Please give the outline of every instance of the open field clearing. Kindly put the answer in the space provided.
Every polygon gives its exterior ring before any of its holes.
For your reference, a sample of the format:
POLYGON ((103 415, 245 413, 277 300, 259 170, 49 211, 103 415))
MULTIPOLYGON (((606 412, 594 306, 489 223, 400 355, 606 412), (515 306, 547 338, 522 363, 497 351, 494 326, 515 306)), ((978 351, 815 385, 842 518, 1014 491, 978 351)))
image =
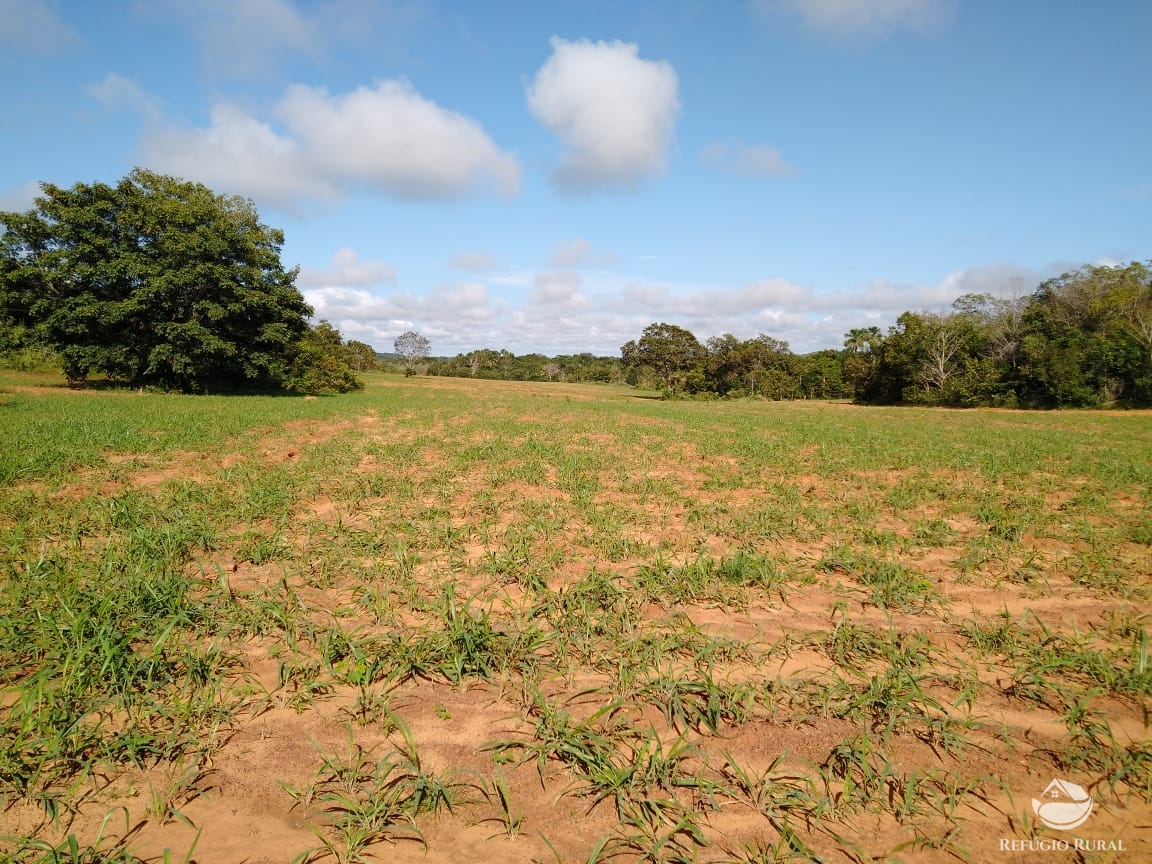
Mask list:
POLYGON ((1056 413, 865 408, 832 403, 664 402, 610 387, 369 376, 365 392, 332 398, 191 397, 62 389, 52 376, 5 374, 0 380, 0 530, 4 552, 0 612, 0 859, 51 861, 350 862, 835 861, 1152 861, 1152 656, 1152 415, 1145 412, 1056 413), (1090 817, 1072 831, 1047 828, 1032 807, 1055 777, 1083 787, 1094 798, 1090 817))

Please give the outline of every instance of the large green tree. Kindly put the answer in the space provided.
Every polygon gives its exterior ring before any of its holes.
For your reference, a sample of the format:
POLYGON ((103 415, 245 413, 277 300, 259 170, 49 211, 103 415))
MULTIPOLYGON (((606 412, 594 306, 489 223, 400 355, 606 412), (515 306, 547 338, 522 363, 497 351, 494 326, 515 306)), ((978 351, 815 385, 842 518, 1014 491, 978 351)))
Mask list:
POLYGON ((626 343, 621 349, 623 361, 627 366, 647 366, 657 374, 668 392, 674 394, 681 375, 703 363, 707 355, 707 351, 692 333, 678 326, 665 323, 654 323, 645 328, 640 339, 626 343))
POLYGON ((14 322, 35 329, 44 342, 60 352, 66 377, 76 383, 96 371, 133 384, 188 391, 279 383, 294 360, 312 311, 294 285, 296 270, 281 266, 282 231, 264 225, 250 200, 218 194, 204 186, 138 168, 115 185, 78 183, 69 189, 45 183, 32 211, 0 213, 0 313, 14 322))

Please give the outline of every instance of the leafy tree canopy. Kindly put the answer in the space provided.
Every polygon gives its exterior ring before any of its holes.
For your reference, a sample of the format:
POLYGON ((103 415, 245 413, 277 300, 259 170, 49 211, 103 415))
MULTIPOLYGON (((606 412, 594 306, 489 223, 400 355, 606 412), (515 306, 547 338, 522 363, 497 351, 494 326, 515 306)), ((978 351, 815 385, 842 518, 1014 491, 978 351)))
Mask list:
POLYGON ((344 346, 348 365, 354 371, 366 371, 378 369, 377 357, 375 349, 366 343, 356 340, 348 340, 344 346))
POLYGON ((78 383, 95 370, 137 385, 186 391, 279 384, 295 359, 312 311, 294 284, 296 269, 285 270, 280 261, 283 232, 262 224, 252 203, 244 198, 217 194, 205 186, 137 168, 116 185, 78 183, 68 189, 45 183, 33 209, 25 213, 0 212, 0 311, 10 322, 34 328, 42 342, 60 352, 67 379, 78 383))
POLYGON ((626 343, 620 350, 626 366, 648 366, 659 376, 665 388, 675 394, 677 378, 703 361, 707 354, 706 350, 691 332, 676 325, 664 323, 654 323, 645 328, 640 339, 626 343))
MULTIPOLYGON (((363 383, 355 374, 359 352, 351 346, 364 343, 345 343, 339 331, 326 320, 321 320, 304 334, 300 341, 293 346, 291 363, 287 367, 282 383, 285 388, 300 393, 325 394, 342 393, 363 388, 363 383)), ((374 356, 375 352, 368 346, 364 345, 374 356)))

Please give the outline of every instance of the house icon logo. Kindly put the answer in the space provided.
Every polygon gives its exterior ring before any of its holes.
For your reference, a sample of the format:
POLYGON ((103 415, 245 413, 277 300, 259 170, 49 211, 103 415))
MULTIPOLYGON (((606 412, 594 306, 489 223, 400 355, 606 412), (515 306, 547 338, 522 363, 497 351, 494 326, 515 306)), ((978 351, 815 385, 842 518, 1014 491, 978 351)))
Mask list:
POLYGON ((1053 779, 1039 799, 1033 798, 1032 805, 1035 815, 1048 827, 1057 830, 1070 830, 1076 828, 1085 822, 1092 812, 1094 801, 1084 788, 1066 780, 1053 779))

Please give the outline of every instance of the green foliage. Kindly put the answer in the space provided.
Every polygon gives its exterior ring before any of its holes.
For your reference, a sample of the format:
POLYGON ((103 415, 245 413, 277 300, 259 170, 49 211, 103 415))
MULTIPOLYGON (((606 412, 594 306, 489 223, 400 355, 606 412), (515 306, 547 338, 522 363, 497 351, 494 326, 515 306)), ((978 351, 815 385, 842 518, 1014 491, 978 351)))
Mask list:
POLYGON ((728 398, 761 397, 774 400, 843 398, 849 393, 846 383, 845 352, 826 350, 807 355, 794 355, 786 342, 764 334, 743 342, 730 333, 711 338, 701 347, 691 333, 673 325, 654 324, 647 327, 640 341, 627 343, 621 350, 628 373, 626 382, 635 385, 658 383, 670 395, 687 395, 705 398, 724 397, 728 398))
POLYGON ((316 326, 310 329, 294 347, 294 355, 284 379, 284 387, 295 392, 310 394, 324 394, 343 393, 364 388, 363 383, 352 370, 352 364, 357 362, 357 355, 349 350, 338 330, 325 320, 321 320, 316 326))
MULTIPOLYGON (((38 339, 35 331, 22 323, 17 323, 5 314, 4 308, 0 306, 0 368, 22 371, 43 371, 60 367, 60 360, 55 351, 38 339)), ((0 281, 0 303, 3 297, 3 283, 0 281)))
POLYGON ((68 189, 45 183, 33 209, 25 213, 0 213, 0 318, 35 330, 37 343, 59 350, 68 381, 81 382, 94 370, 135 385, 193 392, 241 386, 275 385, 303 333, 311 310, 294 284, 296 272, 280 265, 283 232, 262 224, 250 200, 217 194, 204 186, 137 168, 115 186, 79 183, 68 189))
MULTIPOLYGON (((870 350, 867 362, 856 352, 848 364, 858 401, 879 404, 913 403, 931 405, 1063 408, 1068 407, 1139 406, 1152 404, 1152 273, 1147 265, 1134 262, 1124 267, 1084 267, 1043 283, 1030 297, 1019 300, 998 299, 988 295, 966 295, 957 300, 948 314, 904 312, 883 342, 870 350)), ((847 344, 855 345, 860 341, 851 334, 847 344)))
POLYGON ((721 394, 734 394, 763 395, 773 399, 792 398, 795 394, 798 364, 787 343, 763 334, 743 343, 730 333, 707 340, 707 357, 703 370, 706 389, 721 394))
POLYGON ((427 374, 437 376, 468 377, 501 380, 564 382, 571 383, 624 383, 625 374, 620 358, 599 357, 587 352, 574 355, 561 355, 550 357, 537 353, 516 355, 506 350, 479 349, 451 358, 434 358, 426 364, 427 374))
POLYGON ((805 355, 798 355, 795 359, 796 386, 795 391, 801 399, 836 399, 851 395, 851 390, 847 368, 847 358, 840 352, 828 349, 805 355))
POLYGON ((346 356, 346 362, 350 369, 357 372, 370 371, 378 368, 378 364, 375 349, 366 343, 356 340, 349 340, 344 345, 346 356))
POLYGON ((661 323, 648 325, 638 341, 630 341, 620 349, 626 366, 647 366, 657 374, 668 392, 674 395, 681 377, 692 370, 706 358, 707 352, 692 333, 676 325, 661 323))
POLYGON ((1146 266, 1135 262, 1125 268, 1085 267, 1044 283, 1037 289, 1025 314, 1025 331, 1020 360, 1020 388, 1027 402, 1042 407, 1093 407, 1120 402, 1143 405, 1152 402, 1152 392, 1148 387, 1152 364, 1152 274, 1146 266))
POLYGON ((95 560, 81 562, 61 552, 13 560, 0 573, 0 682, 19 689, 19 696, 0 717, 0 795, 52 796, 75 781, 117 765, 145 766, 159 760, 173 760, 206 744, 203 738, 232 714, 234 701, 225 684, 235 659, 221 643, 206 638, 208 617, 219 612, 215 599, 197 598, 195 585, 185 572, 190 557, 215 546, 215 534, 202 515, 189 513, 176 506, 159 510, 139 495, 129 494, 109 499, 101 518, 110 539, 95 560), (14 614, 17 609, 36 609, 35 615, 14 614))
POLYGON ((313 805, 327 815, 328 830, 312 829, 322 844, 295 857, 295 862, 311 862, 333 859, 339 862, 362 862, 374 859, 364 851, 377 843, 410 840, 425 844, 415 819, 421 814, 452 810, 455 806, 468 800, 470 791, 485 792, 483 786, 460 778, 457 771, 447 776, 437 776, 424 767, 410 731, 400 719, 392 716, 393 724, 403 739, 390 754, 376 759, 375 748, 366 748, 355 741, 350 730, 347 757, 321 751, 322 765, 307 787, 300 789, 283 784, 296 805, 313 805))

